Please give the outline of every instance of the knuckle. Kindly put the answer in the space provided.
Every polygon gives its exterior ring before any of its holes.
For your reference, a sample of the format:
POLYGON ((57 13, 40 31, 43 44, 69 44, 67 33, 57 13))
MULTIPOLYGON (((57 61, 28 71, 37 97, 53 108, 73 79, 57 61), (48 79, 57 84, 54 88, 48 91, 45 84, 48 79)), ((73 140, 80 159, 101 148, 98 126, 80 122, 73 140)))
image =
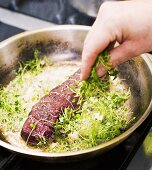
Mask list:
POLYGON ((116 20, 120 17, 119 16, 117 12, 119 11, 119 9, 116 5, 116 3, 111 1, 112 2, 105 2, 100 6, 99 11, 99 15, 101 16, 102 20, 106 20, 108 23, 108 20, 116 20))
POLYGON ((114 21, 109 18, 107 18, 107 19, 103 21, 104 27, 109 30, 109 29, 113 28, 114 25, 114 21))
POLYGON ((110 19, 111 18, 106 18, 108 19, 103 20, 104 29, 107 30, 105 31, 111 35, 114 33, 115 28, 115 24, 116 22, 115 21, 110 19))
POLYGON ((109 36, 112 41, 116 38, 118 38, 116 37, 120 34, 120 30, 119 21, 118 23, 117 19, 113 18, 114 19, 108 18, 102 21, 103 22, 103 26, 107 34, 108 36, 109 34, 109 36))
POLYGON ((101 5, 99 9, 99 13, 107 13, 111 11, 111 8, 112 2, 106 2, 108 1, 105 2, 101 5))
POLYGON ((105 2, 103 3, 102 3, 99 9, 101 11, 106 9, 109 8, 109 2, 105 2))

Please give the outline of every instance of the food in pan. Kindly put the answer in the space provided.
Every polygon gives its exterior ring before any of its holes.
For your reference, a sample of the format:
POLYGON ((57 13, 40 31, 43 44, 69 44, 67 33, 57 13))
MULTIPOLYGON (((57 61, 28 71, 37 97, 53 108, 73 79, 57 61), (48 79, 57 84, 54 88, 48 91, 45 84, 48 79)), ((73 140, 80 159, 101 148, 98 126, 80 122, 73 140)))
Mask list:
POLYGON ((31 144, 38 144, 41 140, 45 139, 45 141, 47 141, 51 138, 53 138, 54 131, 54 127, 61 113, 63 113, 65 108, 74 109, 74 111, 77 107, 77 105, 78 97, 75 97, 76 94, 70 89, 70 85, 74 85, 75 87, 75 82, 80 79, 79 78, 80 74, 80 70, 79 70, 72 76, 69 79, 53 89, 37 103, 37 104, 33 106, 31 111, 29 114, 28 118, 25 122, 22 129, 21 134, 22 138, 26 141, 31 144))
POLYGON ((67 62, 63 62, 47 64, 46 59, 39 59, 38 55, 38 51, 35 51, 35 56, 33 60, 21 63, 15 79, 11 81, 8 86, 1 88, 0 95, 0 109, 1 113, 0 120, 0 127, 4 135, 8 141, 15 145, 29 149, 34 149, 36 148, 42 151, 51 152, 57 152, 76 151, 92 147, 110 140, 124 132, 132 120, 129 116, 131 113, 128 102, 131 95, 130 90, 125 88, 124 81, 119 78, 115 78, 115 73, 110 68, 108 64, 108 54, 104 53, 99 57, 92 71, 90 78, 86 81, 79 81, 79 72, 77 73, 80 63, 67 62), (95 70, 100 61, 105 64, 109 73, 102 79, 98 78, 95 70), (20 137, 20 131, 22 136, 24 140, 20 137), (29 144, 35 145, 36 146, 27 145, 29 144))

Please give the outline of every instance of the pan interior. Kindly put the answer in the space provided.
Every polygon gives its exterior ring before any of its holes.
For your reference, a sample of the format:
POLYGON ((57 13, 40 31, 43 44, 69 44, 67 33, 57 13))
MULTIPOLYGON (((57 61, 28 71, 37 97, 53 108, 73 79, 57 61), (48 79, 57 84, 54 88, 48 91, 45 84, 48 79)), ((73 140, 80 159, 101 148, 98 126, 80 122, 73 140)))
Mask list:
MULTIPOLYGON (((15 72, 18 68, 19 62, 23 61, 32 60, 34 51, 36 49, 42 54, 39 56, 46 56, 51 59, 51 62, 62 62, 60 63, 66 62, 73 63, 74 70, 80 66, 81 57, 81 53, 84 35, 87 33, 83 32, 81 38, 76 41, 80 41, 80 48, 75 42, 72 38, 72 40, 66 39, 64 31, 61 34, 52 38, 48 37, 48 40, 46 37, 39 40, 39 38, 35 34, 32 41, 24 38, 23 37, 20 41, 16 42, 15 46, 11 44, 7 45, 11 47, 6 54, 6 46, 0 53, 0 58, 1 56, 0 63, 0 75, 1 79, 0 80, 1 86, 5 86, 9 84, 15 77, 15 72), (12 49, 14 51, 12 54, 12 49), (10 58, 7 57, 10 56, 10 58)), ((136 119, 131 126, 139 120, 146 110, 151 100, 151 93, 152 87, 151 85, 152 79, 149 68, 148 69, 147 64, 144 59, 140 57, 137 57, 133 60, 131 60, 119 66, 118 69, 120 73, 120 78, 125 80, 125 86, 130 88, 132 95, 130 106, 134 112, 134 115, 136 119)), ((5 138, 1 132, 1 140, 5 142, 5 138)), ((74 35, 77 33, 73 34, 74 35)), ((40 36, 41 38, 41 33, 40 36)))

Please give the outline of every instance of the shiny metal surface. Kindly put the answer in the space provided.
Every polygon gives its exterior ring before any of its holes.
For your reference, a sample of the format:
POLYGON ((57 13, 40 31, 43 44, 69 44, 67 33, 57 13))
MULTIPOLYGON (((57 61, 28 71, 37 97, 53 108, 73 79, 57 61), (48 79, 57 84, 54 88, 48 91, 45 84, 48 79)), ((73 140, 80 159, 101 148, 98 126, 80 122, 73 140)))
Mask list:
POLYGON ((16 11, 11 11, 7 9, 1 8, 0 6, 0 21, 2 22, 10 25, 13 26, 26 30, 32 30, 37 29, 44 28, 55 25, 55 24, 36 18, 19 13, 15 12, 16 11))
POLYGON ((77 10, 86 14, 93 17, 97 17, 95 16, 97 15, 100 5, 105 1, 107 0, 86 0, 88 1, 84 0, 68 0, 68 1, 70 4, 72 6, 77 9, 77 10))
MULTIPOLYGON (((0 83, 4 85, 8 83, 15 76, 14 71, 17 66, 19 61, 24 60, 30 59, 33 55, 33 51, 36 47, 42 54, 49 56, 47 57, 56 56, 51 59, 56 60, 81 60, 81 53, 85 37, 90 27, 84 26, 72 26, 66 25, 64 26, 59 26, 22 33, 0 43, 0 83)), ((99 145, 95 147, 76 152, 56 153, 51 153, 39 152, 27 150, 11 145, 1 138, 0 143, 1 146, 10 150, 32 158, 39 159, 46 161, 71 161, 75 160, 89 157, 97 155, 102 153, 114 147, 124 140, 134 131, 139 127, 149 114, 152 109, 152 61, 149 54, 143 54, 143 55, 123 64, 118 68, 120 72, 120 77, 126 79, 126 83, 130 88, 132 93, 131 106, 132 110, 134 110, 135 114, 137 118, 133 124, 124 133, 110 141, 99 145)))
POLYGON ((119 1, 117 0, 68 0, 68 1, 72 7, 73 7, 79 11, 93 17, 96 17, 99 9, 101 5, 103 2, 112 1, 119 1))

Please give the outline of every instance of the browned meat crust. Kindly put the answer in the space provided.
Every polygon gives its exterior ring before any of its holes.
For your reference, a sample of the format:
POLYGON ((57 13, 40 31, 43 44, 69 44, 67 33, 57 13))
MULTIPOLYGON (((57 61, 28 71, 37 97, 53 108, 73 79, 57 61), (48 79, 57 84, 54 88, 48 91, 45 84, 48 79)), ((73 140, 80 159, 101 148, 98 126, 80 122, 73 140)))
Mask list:
POLYGON ((21 137, 28 143, 34 145, 38 144, 41 140, 45 138, 47 141, 51 138, 53 138, 54 126, 61 113, 62 115, 64 108, 68 107, 74 109, 78 106, 77 105, 78 98, 75 97, 75 93, 71 90, 69 86, 72 85, 76 86, 75 82, 80 79, 80 70, 76 71, 71 77, 60 85, 50 91, 49 94, 45 95, 38 103, 33 106, 31 112, 30 112, 28 117, 23 126, 21 133, 21 137), (75 99, 74 103, 73 99, 75 99))

